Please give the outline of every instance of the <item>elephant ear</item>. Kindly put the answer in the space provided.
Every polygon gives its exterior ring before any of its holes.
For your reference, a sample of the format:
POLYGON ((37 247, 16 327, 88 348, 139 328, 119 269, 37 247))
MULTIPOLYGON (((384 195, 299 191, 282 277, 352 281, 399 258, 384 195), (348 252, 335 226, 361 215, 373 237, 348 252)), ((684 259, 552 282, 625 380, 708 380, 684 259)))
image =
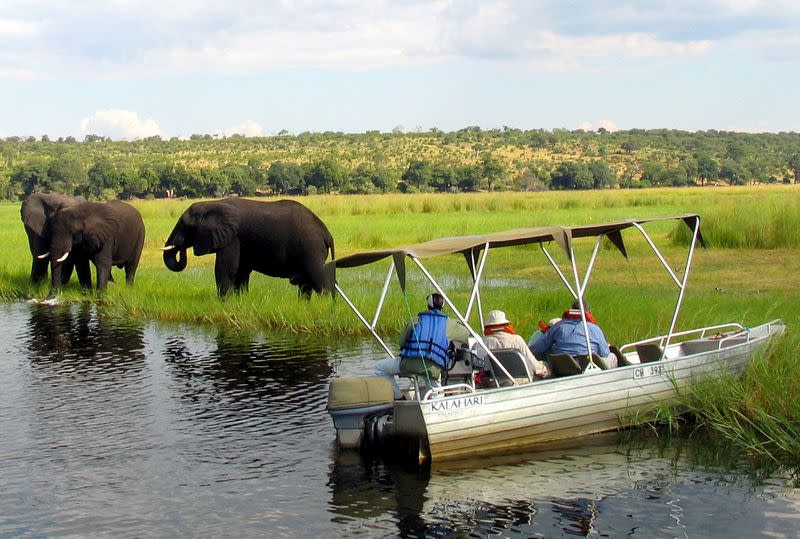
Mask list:
POLYGON ((106 243, 110 241, 117 226, 118 222, 116 215, 105 207, 101 207, 98 211, 87 214, 84 220, 83 227, 83 242, 88 247, 90 252, 95 252, 101 249, 106 243))
POLYGON ((40 201, 31 199, 24 200, 21 209, 21 214, 24 225, 41 237, 44 233, 45 221, 46 217, 44 208, 40 201))
POLYGON ((198 223, 195 251, 196 255, 207 254, 219 250, 233 241, 238 234, 241 220, 238 210, 228 204, 220 203, 212 206, 203 214, 198 223))

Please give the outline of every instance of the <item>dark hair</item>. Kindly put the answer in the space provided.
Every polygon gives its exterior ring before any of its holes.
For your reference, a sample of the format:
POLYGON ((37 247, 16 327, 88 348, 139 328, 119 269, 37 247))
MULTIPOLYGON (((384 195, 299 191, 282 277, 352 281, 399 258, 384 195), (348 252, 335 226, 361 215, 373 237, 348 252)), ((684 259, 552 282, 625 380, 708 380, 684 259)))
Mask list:
POLYGON ((437 293, 433 293, 427 297, 427 301, 429 309, 442 309, 444 305, 444 298, 441 294, 437 293))
MULTIPOLYGON (((571 309, 579 310, 581 308, 580 303, 580 302, 577 298, 572 301, 571 309)), ((586 311, 590 311, 590 309, 588 301, 584 298, 583 301, 584 310, 586 311)))

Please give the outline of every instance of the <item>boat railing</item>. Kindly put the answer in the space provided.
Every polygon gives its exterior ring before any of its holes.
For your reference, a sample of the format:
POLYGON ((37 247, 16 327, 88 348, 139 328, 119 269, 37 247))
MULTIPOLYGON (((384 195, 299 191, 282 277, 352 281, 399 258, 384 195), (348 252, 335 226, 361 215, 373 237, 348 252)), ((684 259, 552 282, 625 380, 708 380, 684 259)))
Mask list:
POLYGON ((446 397, 469 393, 475 393, 475 389, 471 386, 467 384, 453 384, 451 385, 434 387, 428 390, 425 394, 422 399, 424 401, 430 400, 441 394, 441 397, 446 397))
MULTIPOLYGON (((737 323, 722 324, 693 329, 675 333, 671 335, 663 335, 625 344, 619 348, 621 353, 634 350, 637 345, 653 343, 657 343, 659 346, 663 347, 668 337, 672 340, 676 337, 683 337, 691 335, 698 334, 696 338, 701 339, 707 338, 707 333, 713 331, 719 332, 719 330, 730 329, 737 330, 733 334, 722 337, 719 342, 736 337, 741 337, 741 333, 746 331, 745 327, 737 323)), ((671 345, 680 345, 680 342, 671 342, 671 345)))

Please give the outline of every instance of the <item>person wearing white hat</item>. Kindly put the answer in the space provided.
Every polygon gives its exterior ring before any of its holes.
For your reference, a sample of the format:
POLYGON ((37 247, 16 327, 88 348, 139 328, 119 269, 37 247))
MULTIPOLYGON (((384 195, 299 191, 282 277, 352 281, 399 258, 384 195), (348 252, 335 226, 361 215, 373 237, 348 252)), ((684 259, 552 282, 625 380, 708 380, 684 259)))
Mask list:
POLYGON ((547 364, 537 359, 528 347, 525 341, 516 331, 507 318, 505 313, 500 310, 491 310, 484 324, 484 333, 486 336, 484 342, 489 349, 502 349, 509 348, 519 350, 528 363, 530 372, 534 374, 536 379, 540 379, 549 378, 552 374, 547 364))

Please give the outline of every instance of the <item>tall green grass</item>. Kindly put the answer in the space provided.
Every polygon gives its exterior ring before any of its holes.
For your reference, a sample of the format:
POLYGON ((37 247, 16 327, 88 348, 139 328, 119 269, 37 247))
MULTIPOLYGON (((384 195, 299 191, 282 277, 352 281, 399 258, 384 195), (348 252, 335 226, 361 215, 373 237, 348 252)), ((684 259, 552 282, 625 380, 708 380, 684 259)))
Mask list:
MULTIPOLYGON (((705 241, 708 246, 733 249, 772 249, 800 247, 800 197, 795 189, 772 192, 753 192, 736 203, 721 204, 710 207, 703 213, 701 225, 705 241)), ((672 236, 676 245, 687 245, 691 237, 687 227, 676 227, 672 236)))

